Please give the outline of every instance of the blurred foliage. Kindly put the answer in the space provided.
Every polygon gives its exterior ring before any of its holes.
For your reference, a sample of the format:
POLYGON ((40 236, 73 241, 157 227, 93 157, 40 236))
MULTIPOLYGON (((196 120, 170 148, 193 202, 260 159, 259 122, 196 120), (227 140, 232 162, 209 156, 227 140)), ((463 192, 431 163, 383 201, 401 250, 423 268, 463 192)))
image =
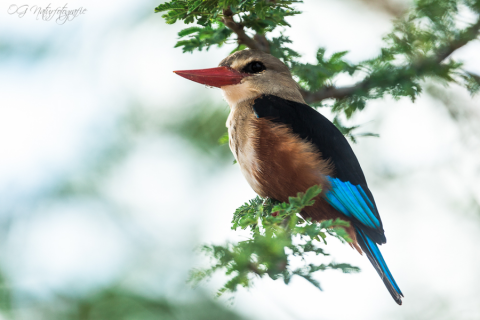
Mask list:
POLYGON ((144 320, 154 319, 171 320, 183 320, 196 319, 200 320, 223 319, 228 319, 239 320, 243 318, 239 316, 221 304, 204 298, 189 302, 174 302, 155 297, 146 297, 134 294, 130 291, 115 290, 104 291, 80 301, 74 300, 72 306, 72 312, 69 312, 64 315, 50 318, 51 319, 64 319, 79 320, 83 319, 100 320, 110 319, 127 320, 139 319, 144 320))
POLYGON ((353 132, 361 126, 358 125, 349 127, 344 125, 340 120, 338 115, 332 120, 333 124, 337 127, 344 136, 350 139, 353 143, 357 143, 357 138, 360 137, 365 137, 369 136, 374 137, 379 137, 379 134, 371 133, 368 132, 364 133, 355 133, 353 132))
MULTIPOLYGON (((161 297, 152 297, 136 294, 131 290, 118 288, 114 286, 84 297, 62 296, 56 296, 48 301, 39 301, 31 306, 28 310, 23 312, 22 318, 28 318, 38 320, 127 320, 188 320, 193 319, 200 320, 227 319, 238 320, 245 319, 218 302, 201 296, 187 301, 175 301, 161 297)), ((15 310, 3 310, 7 314, 15 314, 15 310)))
POLYGON ((11 316, 13 308, 13 293, 12 288, 9 282, 7 277, 2 273, 0 273, 0 310, 4 316, 11 316))
POLYGON ((178 117, 172 116, 161 128, 167 132, 175 134, 185 139, 192 147, 209 156, 218 163, 222 163, 222 160, 232 159, 233 157, 227 145, 219 144, 219 139, 224 133, 226 129, 226 121, 228 116, 228 112, 225 108, 215 107, 204 103, 190 108, 187 112, 183 111, 178 117))
MULTIPOLYGON (((76 206, 86 201, 99 201, 129 239, 139 245, 145 240, 145 235, 140 235, 133 220, 129 218, 132 213, 128 207, 124 207, 105 193, 105 184, 132 153, 139 140, 147 138, 153 133, 157 136, 166 132, 181 136, 194 145, 198 141, 203 141, 199 150, 226 149, 219 146, 216 138, 224 130, 225 112, 220 109, 205 108, 205 113, 200 106, 195 112, 186 112, 191 115, 189 126, 183 122, 163 121, 136 105, 130 111, 122 116, 114 126, 116 132, 110 137, 103 136, 101 146, 96 150, 92 150, 79 171, 63 176, 52 185, 43 189, 40 196, 26 200, 19 211, 12 212, 16 220, 20 220, 20 214, 34 214, 37 208, 44 208, 55 203, 73 201, 76 206)), ((77 292, 77 288, 72 287, 63 294, 51 292, 49 297, 41 297, 31 296, 20 287, 9 282, 8 277, 0 273, 0 319, 69 320, 93 320, 116 319, 120 320, 149 319, 181 320, 226 319, 240 320, 244 318, 207 294, 200 291, 191 292, 178 298, 164 295, 148 296, 148 290, 138 290, 114 284, 109 285, 98 291, 77 292)), ((214 151, 213 156, 217 162, 219 153, 214 151)), ((228 150, 222 154, 232 157, 228 150)), ((1 213, 6 209, 3 205, 1 213)))
POLYGON ((194 150, 207 157, 204 159, 214 159, 216 165, 229 163, 233 157, 227 146, 219 145, 219 139, 224 133, 226 129, 226 120, 228 116, 228 110, 223 106, 218 106, 207 100, 208 101, 196 101, 191 105, 180 108, 176 107, 169 111, 169 116, 165 117, 164 113, 143 107, 134 101, 127 115, 126 114, 121 123, 122 135, 127 142, 136 136, 163 134, 172 135, 180 138, 194 150))
POLYGON ((211 267, 204 269, 197 269, 192 272, 190 281, 196 283, 211 276, 216 270, 223 270, 232 278, 218 291, 219 296, 225 292, 235 292, 238 286, 251 287, 255 276, 262 277, 267 276, 274 280, 282 279, 287 285, 294 275, 302 277, 321 290, 320 284, 313 276, 314 272, 330 269, 337 269, 345 273, 358 272, 359 268, 343 263, 316 264, 306 262, 313 256, 329 256, 318 244, 326 243, 327 233, 343 242, 352 242, 344 228, 350 226, 349 222, 338 220, 329 220, 318 223, 302 219, 299 215, 305 207, 313 205, 317 196, 322 192, 319 186, 313 186, 304 193, 300 193, 295 197, 289 197, 289 203, 279 203, 269 199, 256 198, 237 209, 234 215, 232 229, 250 229, 250 239, 235 244, 229 243, 223 246, 213 245, 205 245, 200 249, 215 261, 211 267), (292 261, 304 263, 301 267, 292 267, 292 261))
POLYGON ((52 53, 51 45, 46 42, 39 41, 36 39, 38 41, 20 41, 16 39, 8 39, 8 41, 1 39, 4 41, 0 41, 0 58, 5 59, 13 58, 17 59, 21 58, 29 60, 33 60, 40 59, 47 56, 52 53))

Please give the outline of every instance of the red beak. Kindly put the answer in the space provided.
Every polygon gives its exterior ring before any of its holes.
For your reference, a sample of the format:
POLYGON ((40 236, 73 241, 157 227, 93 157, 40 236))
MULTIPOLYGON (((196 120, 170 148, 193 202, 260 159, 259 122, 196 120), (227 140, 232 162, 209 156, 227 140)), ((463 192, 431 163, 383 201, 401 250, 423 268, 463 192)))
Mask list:
POLYGON ((216 68, 203 69, 193 70, 189 70, 175 71, 173 72, 187 79, 206 85, 221 88, 219 87, 230 85, 239 84, 244 77, 248 76, 248 74, 244 74, 234 70, 234 69, 227 67, 218 67, 216 68))

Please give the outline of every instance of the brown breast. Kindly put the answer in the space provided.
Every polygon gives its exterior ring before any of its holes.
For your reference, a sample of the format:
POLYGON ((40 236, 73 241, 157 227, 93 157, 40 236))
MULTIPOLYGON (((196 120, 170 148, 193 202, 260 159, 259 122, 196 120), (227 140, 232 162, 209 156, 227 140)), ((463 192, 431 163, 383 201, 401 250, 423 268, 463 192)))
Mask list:
MULTIPOLYGON (((233 109, 226 124, 229 129, 230 147, 235 156, 246 179, 255 192, 263 197, 269 197, 286 203, 289 196, 296 196, 298 192, 304 192, 314 185, 321 185, 323 194, 331 187, 325 176, 332 176, 334 170, 331 164, 323 159, 320 152, 313 144, 302 139, 297 135, 293 133, 292 129, 282 124, 278 124, 263 118, 257 119, 252 109, 244 108, 233 109)), ((309 217, 317 221, 340 218, 349 221, 349 219, 329 205, 320 194, 315 201, 315 205, 305 208, 302 214, 305 218, 309 217)), ((356 243, 356 235, 353 227, 348 227, 347 231, 354 242, 353 247, 362 252, 356 243)))
MULTIPOLYGON (((235 156, 246 179, 255 192, 263 197, 269 197, 283 202, 288 200, 288 196, 294 196, 299 192, 304 192, 313 185, 321 185, 324 192, 330 187, 325 177, 333 173, 332 166, 326 161, 322 159, 321 155, 314 145, 303 140, 293 133, 291 129, 281 124, 277 124, 263 118, 256 118, 252 110, 247 108, 235 108, 231 113, 227 125, 229 129, 230 147, 235 156)), ((328 219, 338 217, 338 213, 322 199, 318 198, 315 205, 305 210, 308 215, 316 220, 328 219)))

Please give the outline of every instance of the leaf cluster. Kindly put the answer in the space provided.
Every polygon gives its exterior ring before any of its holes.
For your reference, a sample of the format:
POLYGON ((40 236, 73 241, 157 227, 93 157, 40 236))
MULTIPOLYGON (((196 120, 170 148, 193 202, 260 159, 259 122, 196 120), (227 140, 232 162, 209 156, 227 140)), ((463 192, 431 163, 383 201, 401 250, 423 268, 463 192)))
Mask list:
POLYGON ((274 280, 282 279, 287 285, 293 276, 297 275, 305 279, 320 289, 320 284, 313 276, 314 272, 330 269, 336 269, 346 273, 357 272, 358 268, 345 263, 339 264, 333 262, 317 264, 310 261, 313 256, 329 256, 320 245, 325 243, 328 234, 344 242, 352 242, 344 228, 349 226, 349 222, 338 220, 330 220, 319 223, 304 219, 299 215, 306 206, 313 205, 317 196, 322 192, 319 186, 313 186, 304 193, 298 193, 296 197, 290 197, 288 203, 279 203, 270 199, 255 198, 237 209, 232 220, 232 229, 246 229, 250 231, 250 237, 246 240, 235 243, 228 243, 222 246, 218 245, 205 245, 200 249, 210 257, 213 263, 209 268, 193 270, 190 281, 196 283, 210 276, 217 270, 223 270, 230 278, 223 287, 219 290, 218 294, 235 291, 239 286, 250 287, 254 278, 267 276, 274 280))
POLYGON ((330 81, 342 72, 351 75, 357 70, 357 66, 351 65, 342 58, 349 52, 347 51, 339 52, 332 54, 328 59, 325 54, 327 49, 321 48, 317 50, 316 59, 316 64, 302 63, 294 62, 291 67, 292 73, 298 77, 300 86, 304 88, 305 90, 314 92, 326 86, 334 84, 330 81))
MULTIPOLYGON (((162 16, 168 24, 172 24, 180 20, 187 24, 196 23, 199 27, 191 27, 183 30, 178 33, 180 39, 175 46, 183 48, 183 52, 192 52, 195 50, 209 49, 209 47, 214 45, 221 46, 230 39, 233 32, 225 25, 226 21, 232 19, 233 23, 238 23, 239 28, 245 29, 263 35, 274 30, 278 26, 290 26, 284 18, 301 13, 294 10, 292 4, 303 2, 298 0, 278 0, 274 1, 268 0, 172 0, 156 7, 154 12, 165 12, 162 16)), ((245 47, 238 46, 237 49, 241 49, 245 47)))
MULTIPOLYGON (((364 80, 354 87, 350 94, 335 101, 333 105, 333 112, 343 111, 349 118, 355 111, 362 110, 365 106, 367 101, 380 98, 389 95, 395 99, 407 97, 414 101, 422 92, 422 84, 428 78, 445 84, 456 83, 463 86, 469 90, 472 95, 478 92, 479 80, 461 68, 462 63, 451 60, 443 62, 455 50, 478 37, 480 26, 480 19, 474 24, 463 28, 459 26, 459 9, 468 5, 475 17, 479 18, 478 1, 446 0, 417 0, 411 11, 404 17, 395 22, 393 30, 384 39, 386 45, 381 49, 381 53, 376 57, 353 66, 356 71, 365 74, 364 80)), ((347 73, 351 68, 345 69, 347 73)))
POLYGON ((178 33, 179 37, 183 38, 188 37, 187 39, 181 40, 176 43, 175 47, 182 47, 183 52, 191 52, 197 49, 201 51, 204 47, 208 50, 210 46, 214 45, 221 46, 229 39, 233 32, 220 23, 217 23, 212 26, 200 27, 192 27, 184 29, 178 33))
POLYGON ((293 7, 303 1, 261 0, 173 0, 157 7, 156 12, 165 12, 163 16, 169 24, 181 20, 187 23, 195 22, 201 27, 190 27, 179 32, 180 40, 175 46, 182 47, 184 52, 207 49, 214 45, 220 46, 237 37, 237 44, 234 51, 250 47, 260 38, 268 43, 260 48, 279 58, 288 65, 303 91, 306 101, 313 106, 325 106, 323 99, 334 99, 329 105, 334 113, 344 113, 348 119, 356 112, 363 110, 369 100, 390 96, 397 100, 405 96, 413 101, 422 93, 422 84, 427 79, 433 79, 444 84, 455 83, 462 85, 474 95, 480 90, 480 78, 464 70, 461 63, 452 60, 443 62, 455 50, 478 37, 480 28, 480 0, 415 0, 409 12, 395 22, 393 29, 384 39, 385 43, 378 56, 368 60, 353 64, 346 60, 347 51, 333 53, 327 57, 325 48, 318 49, 315 63, 301 63, 301 55, 290 47, 291 41, 287 36, 271 37, 269 33, 278 27, 284 29, 290 27, 285 18, 301 13, 293 7), (336 88, 335 84, 340 74, 364 78, 350 87, 336 88), (461 17, 467 14, 477 17, 477 21, 472 24, 461 23, 461 17), (233 25, 227 25, 229 20, 233 25))

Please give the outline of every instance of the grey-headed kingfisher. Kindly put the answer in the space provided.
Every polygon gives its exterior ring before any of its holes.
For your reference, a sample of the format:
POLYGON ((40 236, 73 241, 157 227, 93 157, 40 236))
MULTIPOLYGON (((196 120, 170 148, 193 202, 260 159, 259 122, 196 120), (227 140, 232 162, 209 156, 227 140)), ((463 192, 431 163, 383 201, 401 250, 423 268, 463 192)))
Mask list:
POLYGON ((352 246, 360 253, 364 252, 380 276, 394 300, 400 305, 403 295, 387 266, 377 245, 386 243, 383 227, 372 193, 369 189, 361 167, 351 147, 343 135, 328 119, 306 104, 287 66, 278 59, 269 54, 254 50, 243 50, 234 53, 222 60, 217 68, 195 70, 175 71, 180 76, 205 85, 221 88, 231 110, 227 122, 230 148, 236 159, 245 178, 257 194, 284 202, 299 192, 304 192, 313 185, 320 185, 323 191, 313 206, 304 208, 303 216, 318 221, 340 218, 350 222, 351 226, 345 229, 353 240, 352 246))

